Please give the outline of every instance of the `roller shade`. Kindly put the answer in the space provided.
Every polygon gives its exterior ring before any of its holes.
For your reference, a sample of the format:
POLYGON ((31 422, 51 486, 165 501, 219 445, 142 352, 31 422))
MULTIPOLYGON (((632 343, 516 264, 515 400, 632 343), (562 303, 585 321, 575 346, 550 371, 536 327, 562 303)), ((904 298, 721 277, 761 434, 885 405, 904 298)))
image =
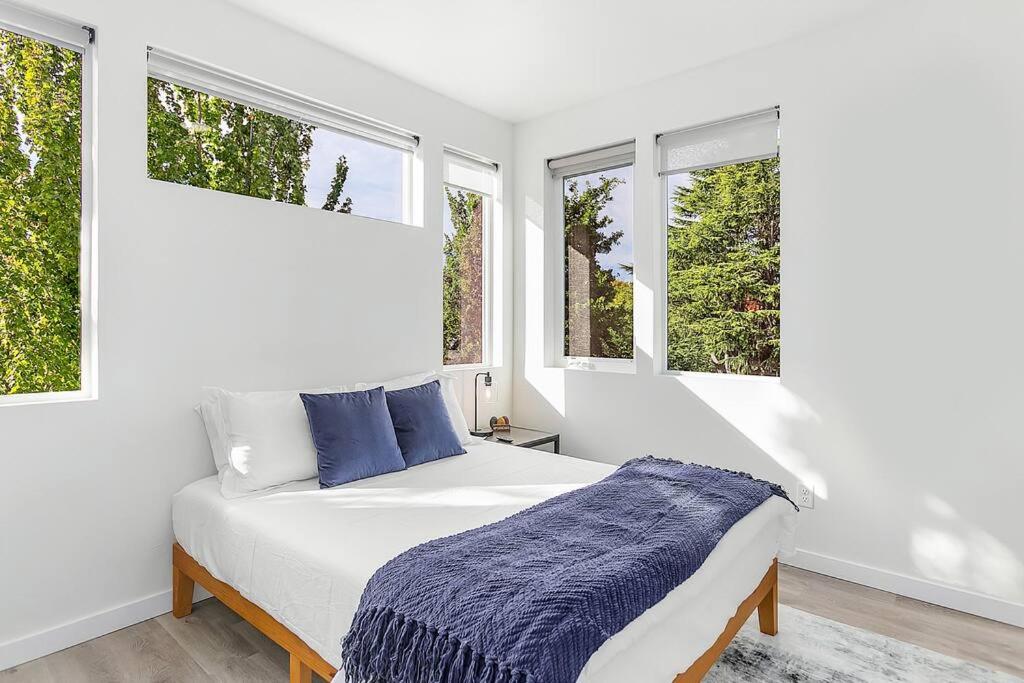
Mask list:
POLYGON ((778 155, 779 114, 776 108, 658 136, 661 175, 665 175, 679 172, 773 157, 778 155))
POLYGON ((561 157, 549 159, 546 166, 553 172, 566 173, 578 168, 583 168, 595 163, 605 162, 612 163, 632 161, 635 151, 635 142, 629 142, 561 157))
POLYGON ((444 182, 480 194, 490 196, 495 194, 495 184, 498 168, 497 164, 456 150, 446 148, 444 152, 444 182))
POLYGON ((415 150, 420 138, 409 132, 287 90, 281 89, 242 75, 202 63, 166 50, 150 47, 148 51, 148 70, 150 76, 305 123, 334 130, 405 150, 415 150))
POLYGON ((95 30, 75 22, 66 21, 25 9, 0 3, 0 28, 9 31, 41 40, 82 53, 87 45, 92 41, 95 30))

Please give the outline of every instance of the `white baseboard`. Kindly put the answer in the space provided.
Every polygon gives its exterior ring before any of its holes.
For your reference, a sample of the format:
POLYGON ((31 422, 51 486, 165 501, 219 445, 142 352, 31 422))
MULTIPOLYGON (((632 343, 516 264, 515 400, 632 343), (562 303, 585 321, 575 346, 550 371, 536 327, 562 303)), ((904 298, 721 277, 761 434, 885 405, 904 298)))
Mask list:
MULTIPOLYGON (((52 628, 0 644, 0 671, 13 667, 155 617, 170 611, 171 607, 171 591, 167 590, 102 612, 96 613, 52 628)), ((210 597, 209 593, 199 586, 195 587, 195 601, 210 597)))
MULTIPOLYGON (((1024 628, 1024 605, 981 594, 803 550, 797 550, 795 554, 784 560, 785 564, 942 606, 1024 628)), ((14 640, 0 644, 0 671, 67 648, 168 612, 171 607, 171 591, 164 591, 154 595, 14 640)), ((196 585, 196 601, 208 598, 211 594, 196 585)))
POLYGON ((959 588, 872 567, 820 554, 798 549, 794 555, 781 561, 786 564, 807 570, 971 614, 1024 628, 1024 604, 1017 603, 959 588))

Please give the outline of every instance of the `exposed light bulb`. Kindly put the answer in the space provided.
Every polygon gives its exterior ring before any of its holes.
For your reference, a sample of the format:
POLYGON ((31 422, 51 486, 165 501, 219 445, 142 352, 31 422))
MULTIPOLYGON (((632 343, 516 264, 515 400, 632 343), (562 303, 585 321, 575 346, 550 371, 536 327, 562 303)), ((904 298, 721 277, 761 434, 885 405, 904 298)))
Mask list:
POLYGON ((491 386, 485 386, 484 391, 484 395, 485 401, 490 402, 493 397, 493 391, 491 386))

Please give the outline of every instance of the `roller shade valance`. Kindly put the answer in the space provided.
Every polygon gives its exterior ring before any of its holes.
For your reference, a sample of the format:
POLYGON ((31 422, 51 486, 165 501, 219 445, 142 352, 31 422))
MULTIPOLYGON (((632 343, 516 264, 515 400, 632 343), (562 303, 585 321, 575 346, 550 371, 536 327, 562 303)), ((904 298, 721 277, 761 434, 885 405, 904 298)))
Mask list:
POLYGON ((587 167, 592 164, 606 162, 612 164, 619 162, 630 162, 635 153, 635 142, 623 143, 566 156, 549 159, 547 165, 552 172, 571 173, 574 169, 587 167))
POLYGON ((31 10, 0 3, 0 28, 16 33, 45 41, 82 53, 94 37, 94 29, 77 23, 38 13, 31 10))
POLYGON ((236 73, 208 65, 166 50, 150 47, 148 51, 148 75, 182 86, 253 107, 295 120, 410 151, 417 147, 420 138, 410 132, 290 91, 282 89, 236 73))
POLYGON ((778 156, 779 115, 777 107, 767 110, 658 136, 661 175, 680 172, 778 156))
POLYGON ((494 195, 498 167, 496 163, 456 150, 445 148, 444 153, 444 182, 462 188, 484 195, 494 195))

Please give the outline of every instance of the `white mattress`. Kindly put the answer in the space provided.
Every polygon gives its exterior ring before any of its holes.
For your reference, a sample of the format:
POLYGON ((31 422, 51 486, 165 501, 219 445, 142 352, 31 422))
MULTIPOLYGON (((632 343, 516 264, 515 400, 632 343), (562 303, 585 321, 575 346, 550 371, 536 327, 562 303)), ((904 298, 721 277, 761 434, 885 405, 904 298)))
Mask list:
MULTIPOLYGON (((307 480, 235 500, 223 499, 215 476, 188 485, 173 500, 173 533, 183 548, 215 577, 227 583, 293 631, 332 665, 340 667, 340 640, 348 629, 365 585, 377 567, 418 543, 490 523, 551 497, 598 480, 615 470, 611 465, 499 444, 485 443, 468 447, 466 454, 326 490, 319 489, 316 480, 307 480)), ((774 496, 737 523, 724 537, 702 567, 688 580, 608 641, 592 656, 578 679, 581 683, 666 682, 685 669, 713 643, 740 602, 753 590, 777 553, 790 549, 796 514, 788 503, 774 496)))

